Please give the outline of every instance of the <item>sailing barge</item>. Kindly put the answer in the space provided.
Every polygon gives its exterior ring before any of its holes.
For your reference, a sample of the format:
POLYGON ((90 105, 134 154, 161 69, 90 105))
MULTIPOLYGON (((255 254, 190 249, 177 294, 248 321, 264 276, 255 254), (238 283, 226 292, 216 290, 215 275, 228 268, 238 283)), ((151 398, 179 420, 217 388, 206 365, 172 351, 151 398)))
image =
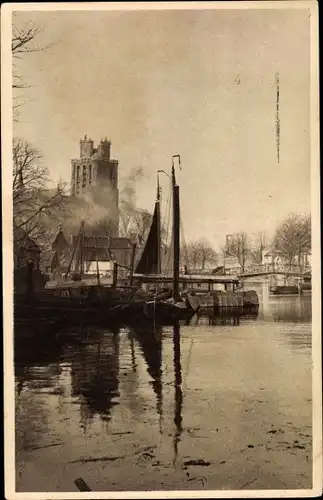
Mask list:
POLYGON ((172 261, 173 267, 171 275, 162 271, 160 196, 159 180, 157 175, 157 195, 152 223, 145 247, 140 261, 133 275, 134 282, 147 292, 154 293, 154 297, 146 302, 144 306, 144 315, 151 317, 176 317, 180 318, 192 316, 198 312, 211 311, 215 314, 219 311, 233 309, 241 312, 258 309, 259 303, 258 294, 254 291, 245 291, 240 289, 241 284, 237 277, 212 275, 198 275, 190 274, 187 269, 181 273, 180 264, 180 214, 179 187, 176 182, 174 162, 174 158, 178 158, 180 167, 180 156, 175 154, 172 158, 171 186, 172 192, 172 261))
POLYGON ((164 320, 174 320, 192 317, 199 310, 200 303, 197 297, 189 291, 184 292, 180 290, 180 216, 179 187, 176 182, 175 171, 174 158, 178 158, 180 164, 180 156, 175 154, 172 158, 171 187, 172 191, 172 262, 173 265, 172 275, 169 279, 170 286, 167 287, 165 281, 161 282, 162 278, 161 245, 160 190, 158 176, 157 177, 157 196, 152 223, 145 248, 133 278, 141 287, 145 282, 146 277, 155 284, 154 296, 146 301, 143 308, 143 313, 146 317, 164 320))

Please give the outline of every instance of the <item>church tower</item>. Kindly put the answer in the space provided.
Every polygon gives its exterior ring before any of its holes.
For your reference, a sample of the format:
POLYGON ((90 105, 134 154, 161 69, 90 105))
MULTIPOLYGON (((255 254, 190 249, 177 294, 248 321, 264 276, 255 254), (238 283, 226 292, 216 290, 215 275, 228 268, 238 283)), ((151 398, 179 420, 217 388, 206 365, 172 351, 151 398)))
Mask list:
POLYGON ((81 197, 87 194, 93 196, 94 203, 105 208, 110 215, 115 225, 116 229, 113 236, 117 236, 119 223, 118 206, 119 197, 118 186, 118 161, 111 158, 111 142, 106 138, 101 140, 96 149, 93 140, 85 134, 84 138, 80 140, 80 157, 71 160, 71 189, 72 195, 81 197))

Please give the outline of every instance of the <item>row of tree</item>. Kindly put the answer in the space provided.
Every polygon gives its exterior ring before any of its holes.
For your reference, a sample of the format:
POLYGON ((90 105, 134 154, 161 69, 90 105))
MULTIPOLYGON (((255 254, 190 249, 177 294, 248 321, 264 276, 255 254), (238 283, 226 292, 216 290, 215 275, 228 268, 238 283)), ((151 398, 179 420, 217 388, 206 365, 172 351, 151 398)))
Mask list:
POLYGON ((226 244, 223 249, 223 255, 226 257, 234 257, 240 265, 243 271, 247 263, 262 264, 264 250, 270 247, 271 251, 275 253, 290 267, 295 263, 300 265, 304 259, 311 253, 311 218, 310 214, 302 214, 290 213, 278 226, 273 237, 270 241, 265 232, 258 232, 253 240, 246 232, 236 233, 227 237, 226 244))

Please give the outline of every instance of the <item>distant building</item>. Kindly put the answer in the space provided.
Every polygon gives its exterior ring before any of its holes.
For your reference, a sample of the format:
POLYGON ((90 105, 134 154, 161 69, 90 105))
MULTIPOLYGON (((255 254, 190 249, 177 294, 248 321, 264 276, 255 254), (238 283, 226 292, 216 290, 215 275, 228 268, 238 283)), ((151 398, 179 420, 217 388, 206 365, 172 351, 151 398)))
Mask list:
POLYGON ((284 264, 284 260, 281 255, 280 252, 274 249, 266 249, 263 251, 262 258, 262 264, 267 265, 267 264, 279 266, 284 264))
POLYGON ((237 257, 229 256, 225 257, 224 256, 224 261, 223 266, 226 271, 236 270, 237 272, 241 270, 241 266, 237 257))
MULTIPOLYGON (((262 257, 262 264, 266 265, 273 265, 277 267, 282 266, 289 266, 289 263, 287 259, 279 250, 273 249, 264 249, 262 257)), ((299 265, 305 268, 311 267, 311 253, 304 253, 299 257, 295 255, 292 260, 291 264, 294 266, 298 266, 299 265)))
POLYGON ((20 228, 14 230, 14 269, 27 268, 29 263, 33 263, 35 269, 39 269, 41 250, 35 241, 28 235, 24 229, 20 228))
POLYGON ((106 138, 100 142, 95 149, 93 140, 86 135, 80 141, 80 156, 71 160, 71 192, 73 196, 81 197, 88 193, 92 193, 96 203, 108 209, 115 227, 113 236, 117 236, 119 223, 118 204, 119 195, 118 188, 118 161, 111 158, 111 142, 106 138))
POLYGON ((19 228, 14 230, 14 293, 18 295, 30 293, 30 271, 32 271, 32 277, 33 289, 34 291, 43 289, 45 282, 45 277, 40 268, 41 258, 41 249, 37 244, 23 229, 19 228))
MULTIPOLYGON (((131 264, 133 247, 130 239, 123 237, 119 237, 97 236, 96 238, 91 236, 84 236, 85 258, 85 272, 92 273, 92 272, 96 273, 98 264, 100 274, 108 273, 112 271, 113 263, 115 262, 120 265, 120 274, 128 274, 131 264)), ((73 248, 76 243, 77 237, 73 235, 72 244, 73 248)))

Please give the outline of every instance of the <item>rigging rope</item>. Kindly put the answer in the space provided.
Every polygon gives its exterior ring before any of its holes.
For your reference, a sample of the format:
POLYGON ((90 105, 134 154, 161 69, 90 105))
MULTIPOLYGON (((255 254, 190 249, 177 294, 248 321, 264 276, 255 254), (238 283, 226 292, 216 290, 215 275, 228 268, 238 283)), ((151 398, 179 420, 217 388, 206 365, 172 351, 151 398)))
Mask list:
MULTIPOLYGON (((163 263, 164 265, 162 270, 166 275, 172 271, 170 264, 172 252, 171 251, 171 246, 168 248, 170 232, 169 229, 170 224, 171 206, 171 197, 172 189, 171 189, 167 198, 166 206, 163 221, 163 229, 166 225, 166 238, 165 245, 166 247, 164 252, 165 254, 165 258, 163 263)), ((189 260, 188 253, 184 231, 184 227, 182 217, 180 217, 180 226, 182 237, 182 243, 184 258, 184 262, 187 267, 189 276, 191 276, 189 265, 189 260)), ((170 236, 170 243, 172 246, 172 239, 170 236)))
POLYGON ((187 247, 185 238, 184 231, 183 221, 181 217, 180 218, 180 224, 182 236, 183 247, 186 260, 186 263, 188 271, 189 276, 191 276, 191 274, 189 266, 189 261, 187 247))
POLYGON ((166 235, 165 248, 163 252, 164 256, 163 262, 164 266, 163 272, 167 273, 169 263, 171 256, 171 252, 170 252, 168 247, 169 243, 169 238, 170 234, 169 229, 170 224, 171 206, 171 196, 172 190, 170 190, 168 195, 165 212, 164 218, 163 227, 166 227, 166 235))

